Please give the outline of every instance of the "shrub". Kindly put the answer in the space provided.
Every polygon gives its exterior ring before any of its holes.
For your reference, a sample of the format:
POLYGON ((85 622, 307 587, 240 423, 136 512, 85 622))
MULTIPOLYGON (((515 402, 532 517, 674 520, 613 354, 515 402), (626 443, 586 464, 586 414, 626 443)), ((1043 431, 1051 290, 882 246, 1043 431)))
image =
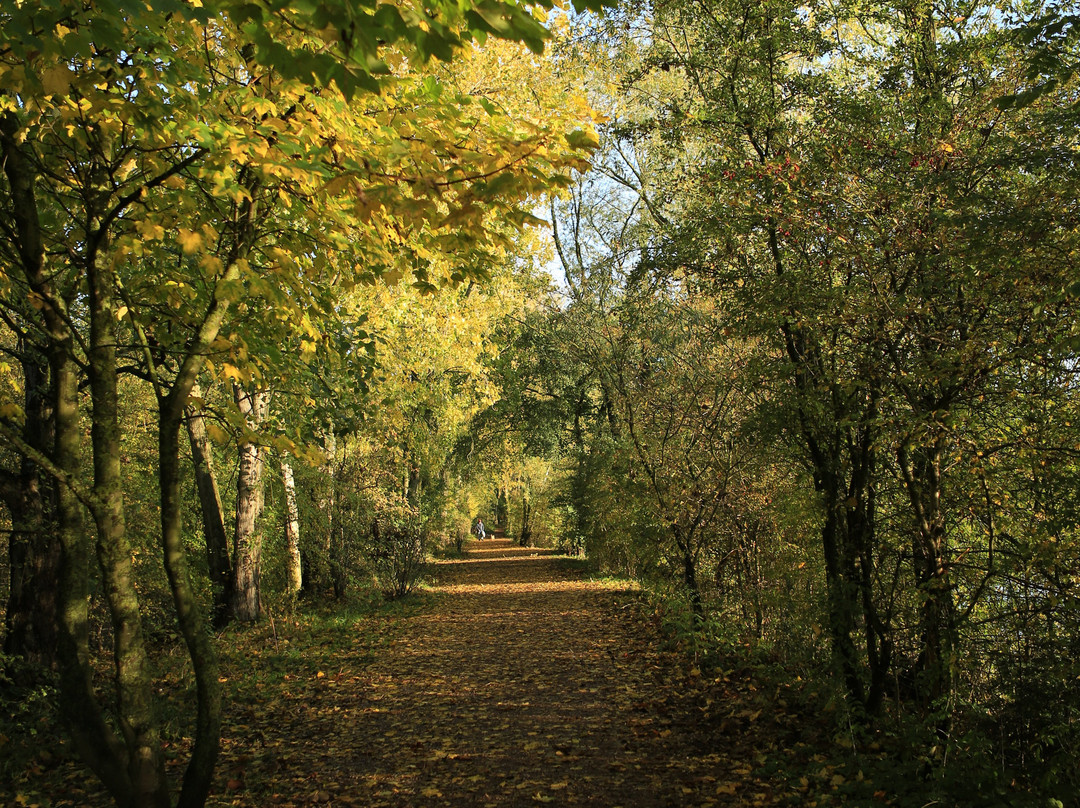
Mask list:
POLYGON ((427 536, 417 513, 412 509, 406 507, 384 512, 376 517, 372 524, 372 554, 376 578, 383 593, 389 599, 399 598, 411 592, 423 575, 427 561, 427 536))

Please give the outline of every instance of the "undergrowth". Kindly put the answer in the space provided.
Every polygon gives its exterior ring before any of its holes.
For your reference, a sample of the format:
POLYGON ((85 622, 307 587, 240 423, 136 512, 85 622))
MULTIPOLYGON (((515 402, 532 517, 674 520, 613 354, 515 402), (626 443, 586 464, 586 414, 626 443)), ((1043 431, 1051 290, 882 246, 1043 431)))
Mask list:
MULTIPOLYGON (((1058 808, 1080 805, 1080 789, 1068 777, 1038 784, 1031 772, 1011 770, 1000 763, 991 740, 969 725, 962 707, 923 716, 888 701, 879 716, 860 719, 833 678, 827 664, 810 652, 798 657, 766 641, 747 636, 728 622, 694 616, 685 600, 647 588, 642 604, 660 632, 662 648, 678 653, 702 679, 702 703, 721 705, 714 692, 738 680, 744 697, 761 709, 740 712, 744 724, 761 722, 757 729, 774 735, 774 753, 759 761, 760 775, 777 786, 781 804, 804 806, 900 807, 1001 808, 1058 808)), ((705 723, 721 728, 713 742, 723 744, 731 725, 702 707, 705 723)))

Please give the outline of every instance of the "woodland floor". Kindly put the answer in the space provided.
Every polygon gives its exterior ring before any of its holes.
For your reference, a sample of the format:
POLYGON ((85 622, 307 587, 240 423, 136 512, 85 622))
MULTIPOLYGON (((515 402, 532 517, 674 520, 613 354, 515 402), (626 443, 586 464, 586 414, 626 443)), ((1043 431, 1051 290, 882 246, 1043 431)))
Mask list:
MULTIPOLYGON (((439 563, 434 609, 403 619, 394 640, 364 671, 327 671, 323 686, 296 704, 291 714, 266 715, 261 734, 306 741, 303 748, 284 749, 267 772, 245 771, 245 782, 271 780, 281 789, 269 797, 282 804, 331 800, 337 806, 532 806, 540 804, 607 806, 717 805, 765 802, 770 794, 753 781, 752 770, 758 739, 745 731, 750 712, 719 748, 710 742, 685 660, 659 655, 657 630, 640 616, 637 596, 585 578, 573 565, 542 550, 516 548, 506 539, 471 543, 466 559, 439 563), (308 744, 321 739, 324 745, 314 753, 308 744)), ((235 793, 226 804, 256 804, 235 793)))
MULTIPOLYGON (((465 558, 438 562, 433 592, 416 608, 382 619, 369 640, 342 649, 340 639, 327 639, 322 657, 292 647, 293 658, 280 657, 285 627, 274 627, 261 652, 272 664, 248 661, 252 670, 225 670, 246 684, 231 695, 212 806, 533 806, 537 804, 607 806, 733 806, 804 802, 807 787, 772 785, 764 763, 778 751, 798 746, 799 722, 783 710, 777 693, 763 693, 744 675, 699 672, 685 655, 664 650, 659 632, 637 593, 586 577, 571 560, 499 539, 469 543, 465 558)), ((107 805, 72 763, 65 770, 46 773, 59 786, 42 805, 107 805)), ((359 630, 355 623, 347 628, 370 638, 373 626, 359 630)), ((175 745, 178 759, 185 758, 182 740, 175 745)), ((828 792, 828 770, 820 783, 828 792)))

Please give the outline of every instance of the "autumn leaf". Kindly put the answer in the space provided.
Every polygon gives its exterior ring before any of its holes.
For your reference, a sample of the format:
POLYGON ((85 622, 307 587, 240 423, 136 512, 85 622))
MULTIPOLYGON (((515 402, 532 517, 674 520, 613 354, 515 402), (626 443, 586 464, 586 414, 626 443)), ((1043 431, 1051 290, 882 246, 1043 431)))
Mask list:
POLYGON ((71 69, 65 65, 56 65, 45 70, 41 75, 42 89, 46 95, 63 94, 67 92, 72 82, 75 75, 71 69))
POLYGON ((199 251, 203 243, 201 234, 197 231, 180 228, 177 239, 184 253, 189 255, 199 251))

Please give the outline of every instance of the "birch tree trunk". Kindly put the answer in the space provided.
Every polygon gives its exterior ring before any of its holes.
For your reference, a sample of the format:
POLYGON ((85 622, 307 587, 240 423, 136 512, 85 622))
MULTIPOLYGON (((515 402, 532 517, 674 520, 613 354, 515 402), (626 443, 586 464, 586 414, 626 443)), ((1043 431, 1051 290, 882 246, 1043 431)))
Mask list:
POLYGON ((294 474, 287 456, 281 459, 281 465, 284 487, 286 512, 285 517, 286 563, 286 585, 288 594, 292 596, 299 594, 303 584, 300 544, 300 526, 294 474))
MULTIPOLYGON (((231 611, 235 619, 252 623, 261 617, 260 588, 262 536, 257 529, 257 521, 263 508, 263 491, 264 449, 256 441, 244 440, 239 447, 236 520, 233 551, 234 563, 231 611)), ((248 392, 236 386, 234 390, 237 403, 249 429, 254 430, 263 424, 269 412, 270 394, 268 390, 248 392)))

